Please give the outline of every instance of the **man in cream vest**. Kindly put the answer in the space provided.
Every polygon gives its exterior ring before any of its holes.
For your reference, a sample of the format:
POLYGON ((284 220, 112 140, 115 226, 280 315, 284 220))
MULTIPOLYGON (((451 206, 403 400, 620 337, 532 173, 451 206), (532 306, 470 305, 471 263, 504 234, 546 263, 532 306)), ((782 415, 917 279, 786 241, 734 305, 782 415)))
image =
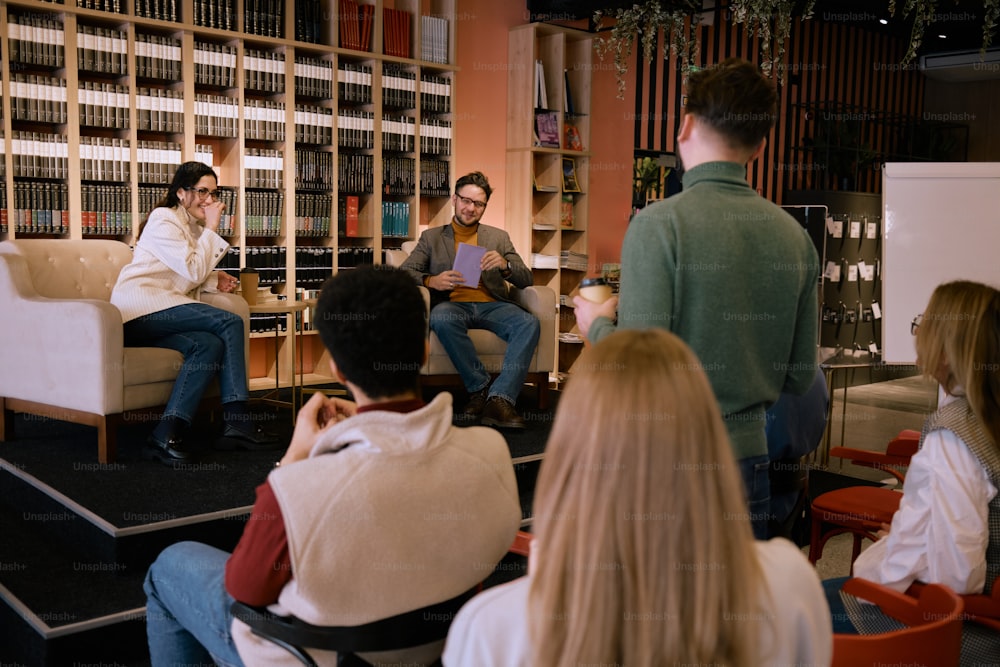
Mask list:
MULTIPOLYGON (((290 448, 257 492, 257 499, 242 538, 232 554, 194 542, 177 543, 163 551, 146 575, 147 628, 152 664, 286 665, 299 664, 282 649, 257 637, 228 613, 233 599, 295 616, 314 625, 359 625, 452 598, 486 578, 512 542, 520 520, 520 506, 509 451, 503 438, 493 428, 454 428, 450 394, 441 393, 425 406, 418 387, 418 375, 427 351, 426 308, 415 284, 403 271, 368 266, 339 274, 324 286, 317 307, 317 326, 337 378, 352 391, 355 402, 315 394, 299 412, 290 448)), ((370 660, 423 664, 437 659, 441 642, 404 652, 364 656, 370 660)), ((334 653, 313 652, 318 664, 337 664, 334 653)))

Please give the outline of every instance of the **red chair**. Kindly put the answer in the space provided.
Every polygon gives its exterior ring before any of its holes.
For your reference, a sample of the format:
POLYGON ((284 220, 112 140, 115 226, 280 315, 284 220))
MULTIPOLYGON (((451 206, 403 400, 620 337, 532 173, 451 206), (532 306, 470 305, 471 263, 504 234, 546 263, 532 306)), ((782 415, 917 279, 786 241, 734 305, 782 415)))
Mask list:
POLYGON ((925 586, 918 599, 902 594, 876 583, 860 579, 849 579, 843 586, 843 591, 858 598, 877 604, 882 612, 908 626, 903 629, 884 633, 864 635, 835 634, 833 640, 833 658, 831 667, 856 667, 917 664, 938 667, 958 667, 961 656, 963 600, 947 587, 935 584, 925 586))
MULTIPOLYGON (((874 540, 883 523, 890 523, 899 506, 901 495, 897 490, 881 487, 857 486, 833 490, 818 496, 811 503, 811 531, 809 560, 815 564, 822 555, 823 548, 829 539, 843 533, 853 533, 851 564, 860 553, 863 538, 874 540)), ((841 447, 831 448, 830 455, 848 459, 855 464, 888 472, 902 482, 904 477, 903 471, 918 448, 920 433, 912 430, 902 430, 888 445, 885 453, 841 447)))
MULTIPOLYGON (((964 620, 970 620, 1000 632, 1000 577, 996 577, 992 585, 990 594, 968 594, 960 596, 964 604, 964 620)), ((928 585, 920 582, 915 582, 907 589, 906 594, 917 599, 928 585)))

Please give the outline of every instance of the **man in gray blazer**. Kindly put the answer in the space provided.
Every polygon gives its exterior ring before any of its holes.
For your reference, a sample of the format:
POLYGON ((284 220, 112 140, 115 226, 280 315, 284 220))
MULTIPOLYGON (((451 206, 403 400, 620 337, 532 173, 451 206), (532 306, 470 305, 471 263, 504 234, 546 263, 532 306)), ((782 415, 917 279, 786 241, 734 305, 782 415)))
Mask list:
POLYGON ((525 289, 533 283, 532 274, 515 249, 507 233, 499 228, 479 224, 493 190, 487 179, 481 172, 473 172, 457 179, 453 196, 454 214, 451 224, 429 229, 422 234, 415 248, 401 267, 431 291, 430 329, 435 332, 459 373, 470 398, 464 414, 481 420, 482 424, 502 428, 524 428, 524 421, 514 409, 538 341, 540 326, 537 318, 509 299, 510 285, 525 289), (506 342, 507 346, 501 372, 494 382, 480 361, 468 333, 468 329, 488 329, 506 342), (478 284, 469 284, 463 274, 455 268, 456 253, 460 243, 486 248, 478 264, 482 272, 478 284))

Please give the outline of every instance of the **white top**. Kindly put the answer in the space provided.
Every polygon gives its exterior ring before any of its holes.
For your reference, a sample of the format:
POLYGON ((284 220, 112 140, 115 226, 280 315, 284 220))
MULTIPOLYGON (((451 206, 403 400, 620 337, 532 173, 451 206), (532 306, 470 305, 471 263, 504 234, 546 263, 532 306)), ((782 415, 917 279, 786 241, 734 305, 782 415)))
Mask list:
MULTIPOLYGON (((750 663, 758 667, 815 666, 828 667, 832 653, 832 626, 828 606, 816 572, 802 553, 788 540, 774 539, 767 542, 756 542, 757 554, 764 577, 760 618, 773 620, 759 635, 761 642, 759 658, 750 663)), ((460 611, 450 629, 443 658, 444 667, 528 667, 530 651, 527 604, 531 577, 522 577, 516 581, 489 589, 470 600, 460 611)))
POLYGON ((197 302, 202 291, 211 292, 217 291, 217 276, 212 272, 229 247, 228 243, 213 231, 207 229, 179 206, 172 208, 156 208, 150 215, 134 250, 132 262, 121 269, 110 300, 121 312, 123 322, 180 305, 197 302))
MULTIPOLYGON (((893 518, 888 536, 874 543, 860 554, 854 565, 854 576, 871 580, 903 593, 914 581, 943 584, 961 594, 983 593, 986 575, 986 551, 989 537, 988 520, 988 504, 998 492, 978 459, 951 430, 939 429, 927 434, 921 448, 912 458, 905 478, 900 506, 893 518)), ((943 407, 956 398, 940 391, 939 406, 943 407)))

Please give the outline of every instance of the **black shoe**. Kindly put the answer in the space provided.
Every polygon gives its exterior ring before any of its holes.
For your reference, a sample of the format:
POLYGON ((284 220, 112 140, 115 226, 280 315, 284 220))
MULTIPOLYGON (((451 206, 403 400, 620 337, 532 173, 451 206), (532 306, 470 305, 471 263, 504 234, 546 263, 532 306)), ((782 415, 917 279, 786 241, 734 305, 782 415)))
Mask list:
POLYGON ((493 396, 488 399, 482 413, 481 425, 510 429, 525 429, 525 424, 523 418, 518 415, 513 404, 506 400, 497 396, 493 396))
POLYGON ((464 415, 469 418, 478 418, 482 415, 488 396, 489 385, 480 390, 471 394, 464 411, 464 415))
POLYGON ((194 453, 184 442, 183 438, 177 435, 169 437, 166 441, 162 441, 151 435, 148 439, 143 451, 143 457, 152 460, 156 460, 169 465, 176 463, 192 461, 195 457, 194 453))
POLYGON ((248 430, 244 430, 231 424, 226 424, 222 435, 214 444, 215 449, 226 451, 238 450, 255 451, 273 451, 281 448, 278 438, 274 435, 257 426, 248 426, 248 430))

